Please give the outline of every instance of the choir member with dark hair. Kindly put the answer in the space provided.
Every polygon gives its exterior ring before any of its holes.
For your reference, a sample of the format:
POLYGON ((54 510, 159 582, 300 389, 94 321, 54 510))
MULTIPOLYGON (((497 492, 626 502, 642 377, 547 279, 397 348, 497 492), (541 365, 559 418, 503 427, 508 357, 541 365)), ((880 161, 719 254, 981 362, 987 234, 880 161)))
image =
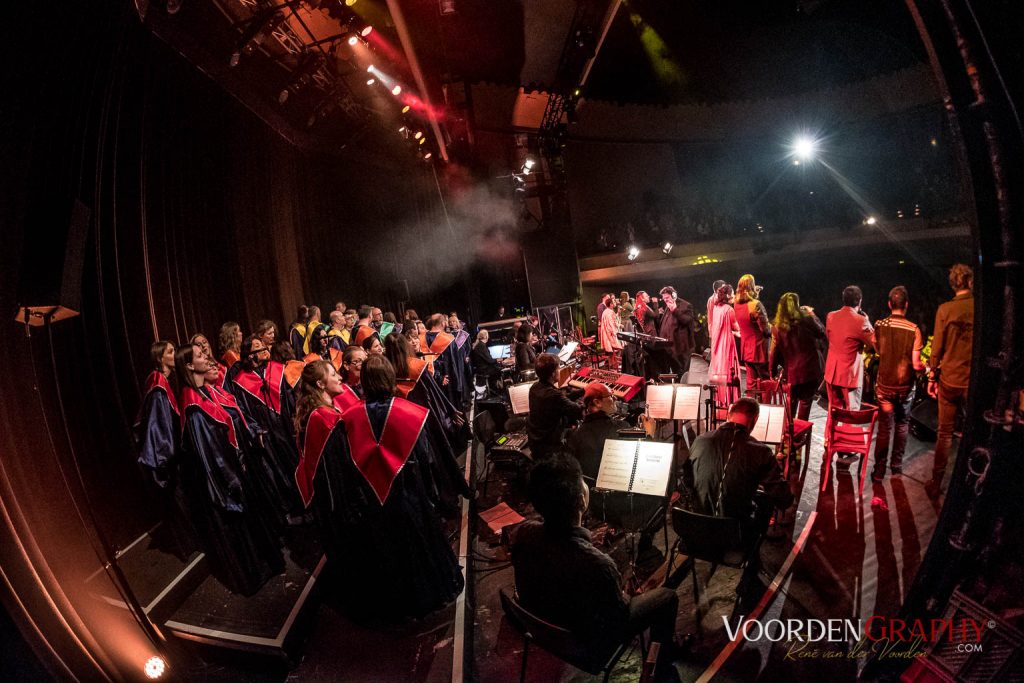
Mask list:
POLYGON ((181 469, 183 487, 190 505, 191 518, 212 574, 231 591, 251 596, 272 576, 284 570, 284 562, 276 540, 252 509, 251 494, 245 490, 239 457, 238 442, 233 421, 222 405, 213 399, 205 381, 210 362, 198 346, 188 345, 176 352, 175 361, 178 380, 182 388, 179 405, 182 414, 181 469))
POLYGON ((224 380, 228 368, 217 361, 207 337, 201 333, 196 333, 192 335, 189 343, 199 346, 202 351, 216 368, 218 373, 216 378, 211 382, 207 382, 214 384, 219 387, 223 386, 224 380))
POLYGON ((341 379, 328 363, 316 362, 304 369, 296 418, 303 458, 295 474, 305 503, 313 508, 322 533, 331 580, 341 604, 358 615, 390 619, 423 616, 449 603, 461 592, 464 583, 460 569, 431 501, 419 462, 434 457, 423 429, 430 411, 396 396, 394 369, 383 356, 369 356, 362 371, 362 383, 367 399, 341 413, 332 406, 332 399, 343 387, 341 379))
POLYGON ((307 353, 305 350, 305 342, 307 335, 307 329, 309 322, 309 308, 303 304, 298 306, 295 319, 290 326, 289 335, 289 342, 293 349, 296 357, 302 357, 307 353))

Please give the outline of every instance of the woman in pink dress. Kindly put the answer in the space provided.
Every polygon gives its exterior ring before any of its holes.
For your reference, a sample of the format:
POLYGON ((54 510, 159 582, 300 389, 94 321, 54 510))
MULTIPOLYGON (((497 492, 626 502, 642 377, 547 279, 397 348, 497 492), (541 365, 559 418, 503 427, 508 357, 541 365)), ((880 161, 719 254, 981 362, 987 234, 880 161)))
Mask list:
POLYGON ((599 340, 602 351, 610 355, 609 360, 609 365, 615 367, 615 354, 621 350, 623 345, 616 335, 619 329, 618 301, 613 298, 609 302, 603 312, 599 324, 599 340))
POLYGON ((711 362, 709 366, 709 381, 716 386, 716 405, 729 406, 740 397, 739 384, 740 371, 736 347, 736 341, 740 333, 733 306, 733 288, 727 283, 718 289, 712 318, 711 337, 711 362))

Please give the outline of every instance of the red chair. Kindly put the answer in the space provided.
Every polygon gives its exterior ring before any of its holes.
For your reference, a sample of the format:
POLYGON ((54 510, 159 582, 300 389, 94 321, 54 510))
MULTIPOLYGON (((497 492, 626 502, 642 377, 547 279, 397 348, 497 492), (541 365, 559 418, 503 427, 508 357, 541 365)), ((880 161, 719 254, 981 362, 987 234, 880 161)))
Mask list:
POLYGON ((831 460, 835 453, 856 453, 861 455, 859 494, 862 495, 867 468, 867 464, 872 445, 874 429, 878 411, 876 406, 863 404, 861 410, 849 410, 830 407, 826 426, 824 459, 825 471, 822 481, 821 491, 825 490, 829 481, 831 460))

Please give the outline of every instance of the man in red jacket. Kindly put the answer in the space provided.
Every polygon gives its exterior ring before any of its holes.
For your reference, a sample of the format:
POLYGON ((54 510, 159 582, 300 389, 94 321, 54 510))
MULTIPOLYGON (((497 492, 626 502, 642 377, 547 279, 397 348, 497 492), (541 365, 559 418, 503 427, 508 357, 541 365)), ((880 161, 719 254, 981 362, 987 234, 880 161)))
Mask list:
POLYGON ((861 353, 865 346, 874 348, 875 344, 874 330, 866 315, 861 309, 862 293, 859 287, 851 285, 843 290, 843 307, 828 314, 826 321, 826 334, 829 344, 824 377, 828 390, 830 406, 853 410, 860 410, 864 365, 861 353))

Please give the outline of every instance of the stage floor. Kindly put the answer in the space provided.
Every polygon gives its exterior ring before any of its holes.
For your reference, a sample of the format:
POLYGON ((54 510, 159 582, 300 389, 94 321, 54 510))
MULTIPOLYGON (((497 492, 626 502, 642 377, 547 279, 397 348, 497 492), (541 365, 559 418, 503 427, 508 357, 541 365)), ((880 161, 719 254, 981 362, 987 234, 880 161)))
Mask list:
MULTIPOLYGON (((798 502, 760 550, 766 585, 789 559, 791 569, 775 594, 766 593, 759 619, 820 618, 866 619, 873 615, 894 615, 906 596, 934 529, 940 504, 927 498, 923 484, 930 474, 933 445, 909 436, 904 461, 904 475, 873 485, 870 479, 871 457, 863 496, 858 496, 859 462, 846 469, 831 466, 828 484, 822 492, 824 410, 815 404, 811 417, 814 425, 809 461, 791 465, 790 482, 798 502)), ((724 621, 732 611, 740 571, 721 567, 704 588, 705 616, 698 626, 691 579, 686 577, 677 590, 681 602, 676 633, 698 635, 690 654, 676 663, 682 681, 692 681, 711 673, 716 681, 787 680, 854 680, 867 661, 863 658, 848 658, 845 644, 836 660, 823 654, 815 659, 788 658, 789 642, 742 643, 721 660, 728 642, 724 621)), ((504 618, 498 597, 499 589, 513 586, 513 570, 502 563, 478 561, 475 576, 472 681, 517 681, 523 640, 504 618)), ((515 470, 499 470, 491 477, 488 496, 478 499, 478 509, 488 509, 501 500, 528 516, 533 510, 523 501, 515 470)), ((531 648, 527 680, 581 681, 594 679, 536 648, 531 648)), ((613 672, 610 680, 635 681, 640 675, 639 647, 627 652, 613 672)), ((487 531, 472 537, 478 555, 504 557, 487 531)), ((623 566, 625 551, 614 543, 609 553, 623 566)), ((705 578, 711 566, 698 561, 698 575, 705 578)), ((664 551, 664 542, 660 533, 655 538, 655 546, 664 551)), ((752 600, 741 613, 749 614, 758 601, 752 600)), ((676 539, 669 527, 669 545, 676 539)))

